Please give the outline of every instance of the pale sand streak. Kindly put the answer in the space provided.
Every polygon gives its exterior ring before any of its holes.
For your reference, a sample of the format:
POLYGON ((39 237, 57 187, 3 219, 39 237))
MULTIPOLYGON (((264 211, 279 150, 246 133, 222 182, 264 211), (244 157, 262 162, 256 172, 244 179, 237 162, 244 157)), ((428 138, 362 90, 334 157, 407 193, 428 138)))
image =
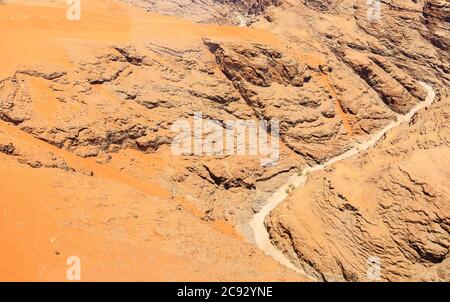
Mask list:
POLYGON ((416 105, 410 112, 405 115, 398 115, 397 120, 390 123, 383 129, 377 133, 369 140, 365 142, 355 144, 353 148, 340 155, 336 156, 325 163, 304 169, 301 176, 296 174, 291 176, 284 185, 279 188, 267 201, 266 205, 256 214, 250 222, 250 226, 253 232, 256 245, 267 254, 285 266, 298 272, 306 275, 303 271, 294 266, 290 261, 288 257, 284 255, 281 251, 272 244, 264 223, 265 219, 269 213, 288 197, 286 190, 292 185, 297 188, 305 184, 309 173, 321 170, 328 166, 345 159, 351 158, 360 152, 368 149, 378 142, 389 130, 403 123, 408 121, 421 109, 432 104, 435 98, 435 93, 431 86, 421 82, 419 82, 428 92, 426 100, 416 105))

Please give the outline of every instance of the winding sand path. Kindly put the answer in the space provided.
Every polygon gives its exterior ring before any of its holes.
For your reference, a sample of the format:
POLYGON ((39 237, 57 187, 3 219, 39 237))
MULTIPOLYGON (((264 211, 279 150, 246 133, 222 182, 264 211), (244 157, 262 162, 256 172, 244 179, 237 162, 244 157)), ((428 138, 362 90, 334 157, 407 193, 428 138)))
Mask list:
POLYGON ((333 158, 322 164, 304 169, 301 175, 295 174, 288 178, 286 183, 275 191, 267 201, 266 205, 256 214, 250 222, 250 226, 253 232, 255 240, 257 246, 267 254, 285 266, 294 270, 299 273, 307 275, 306 273, 296 267, 282 251, 272 244, 270 237, 264 222, 269 213, 274 209, 290 195, 285 191, 293 186, 297 188, 304 185, 307 180, 310 173, 321 170, 339 161, 350 158, 356 155, 360 152, 368 149, 377 143, 387 132, 403 123, 408 121, 421 109, 432 104, 435 98, 436 93, 431 86, 422 82, 418 82, 427 90, 428 94, 425 101, 418 103, 410 112, 405 115, 397 115, 397 120, 390 123, 384 128, 372 136, 368 141, 357 143, 350 149, 344 153, 333 158))

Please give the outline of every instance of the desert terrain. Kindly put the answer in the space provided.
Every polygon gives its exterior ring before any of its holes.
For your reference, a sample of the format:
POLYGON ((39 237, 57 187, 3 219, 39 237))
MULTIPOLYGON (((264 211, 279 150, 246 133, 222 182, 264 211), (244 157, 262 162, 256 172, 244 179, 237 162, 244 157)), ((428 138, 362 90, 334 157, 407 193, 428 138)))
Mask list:
MULTIPOLYGON (((0 0, 0 249, 0 281, 75 281, 67 275, 74 258, 79 261, 78 281, 450 281, 450 89, 450 2, 445 0, 383 1, 372 7, 366 0, 167 0, 82 0, 77 7, 60 0, 0 0), (194 148, 184 153, 174 152, 175 128, 181 121, 195 129, 199 114, 218 128, 227 131, 231 122, 278 122, 264 133, 276 147, 277 160, 267 161, 267 154, 251 153, 252 143, 242 153, 217 151, 196 153, 194 131, 194 148), (379 274, 368 274, 375 260, 379 274)), ((203 143, 212 130, 202 127, 203 143)), ((233 142, 239 138, 237 131, 232 133, 233 142)))

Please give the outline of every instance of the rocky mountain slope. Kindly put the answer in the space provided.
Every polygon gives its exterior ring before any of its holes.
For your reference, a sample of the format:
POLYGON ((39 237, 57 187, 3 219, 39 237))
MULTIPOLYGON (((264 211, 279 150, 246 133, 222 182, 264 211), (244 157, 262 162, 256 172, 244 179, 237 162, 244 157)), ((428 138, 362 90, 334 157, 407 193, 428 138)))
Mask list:
POLYGON ((361 152, 357 157, 337 163, 323 171, 311 174, 305 186, 294 192, 281 206, 271 213, 268 227, 277 245, 293 257, 295 262, 311 274, 322 280, 357 281, 368 281, 367 274, 371 259, 377 259, 381 266, 381 279, 390 281, 423 280, 448 280, 449 265, 448 254, 449 193, 447 183, 450 178, 448 163, 445 159, 448 153, 449 129, 445 121, 449 117, 447 99, 418 114, 410 123, 394 129, 373 150, 361 152))
POLYGON ((291 198, 275 211, 266 222, 274 242, 312 277, 328 280, 362 280, 368 256, 379 256, 383 264, 383 280, 448 279, 449 217, 448 117, 449 95, 449 4, 443 1, 383 1, 380 21, 368 20, 366 1, 220 0, 187 1, 101 0, 82 1, 81 21, 66 20, 66 3, 53 1, 5 1, 0 10, 0 44, 0 144, 1 186, 5 191, 1 202, 0 241, 5 248, 0 262, 1 280, 63 280, 66 257, 77 254, 86 264, 84 277, 89 280, 309 280, 277 263, 253 245, 249 221, 273 191, 291 174, 345 152, 357 141, 364 140, 425 99, 426 92, 417 80, 430 83, 437 93, 436 103, 366 153, 312 176, 306 187, 293 192, 291 198), (276 165, 261 166, 261 155, 186 154, 181 156, 170 151, 175 134, 171 127, 181 119, 191 123, 198 112, 224 129, 227 121, 279 120, 280 160, 276 165))
MULTIPOLYGON (((325 39, 333 39, 329 44, 334 53, 376 92, 392 110, 398 113, 405 113, 413 103, 405 104, 408 99, 423 98, 423 93, 405 83, 403 72, 432 83, 439 92, 438 101, 427 110, 418 114, 410 123, 390 132, 383 141, 371 150, 364 152, 355 158, 338 163, 323 171, 312 174, 306 186, 293 192, 290 198, 271 214, 267 226, 274 242, 298 265, 321 280, 366 281, 371 259, 378 259, 381 269, 381 280, 397 281, 414 280, 449 280, 449 217, 450 213, 448 184, 450 180, 448 163, 449 139, 450 135, 447 122, 449 117, 448 64, 449 4, 444 1, 428 1, 417 3, 410 1, 383 3, 382 20, 372 24, 357 19, 356 24, 370 41, 353 40, 349 34, 325 34, 325 39), (388 67, 387 62, 395 64, 396 68, 388 67), (338 37, 337 44, 333 37, 338 37)), ((328 11, 322 9, 325 18, 329 18, 328 11)), ((344 31, 336 26, 338 32, 344 31)), ((356 16, 360 8, 355 9, 356 16)))

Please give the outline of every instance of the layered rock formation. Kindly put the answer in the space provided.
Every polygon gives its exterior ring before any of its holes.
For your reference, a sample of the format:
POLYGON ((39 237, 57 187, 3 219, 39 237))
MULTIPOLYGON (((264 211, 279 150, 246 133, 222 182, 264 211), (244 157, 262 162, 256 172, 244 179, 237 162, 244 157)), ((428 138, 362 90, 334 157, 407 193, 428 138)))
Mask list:
MULTIPOLYGON (((406 113, 424 93, 410 76, 431 82, 439 93, 435 104, 414 118, 412 122, 390 132, 382 142, 354 158, 338 163, 323 171, 311 174, 306 186, 293 192, 290 198, 272 213, 266 224, 274 243, 282 250, 300 267, 320 280, 363 281, 449 280, 449 196, 448 186, 450 178, 447 156, 449 149, 450 132, 445 121, 449 118, 448 63, 448 52, 442 52, 448 42, 448 19, 443 18, 448 12, 447 4, 442 1, 397 1, 382 4, 381 21, 369 23, 361 16, 363 11, 360 6, 354 6, 357 30, 333 26, 339 33, 322 31, 322 25, 315 26, 325 37, 326 42, 335 54, 375 91, 392 110, 398 113, 406 113), (373 267, 375 258, 380 270, 379 278, 371 279, 370 271, 373 267), (360 29, 364 31, 355 40, 355 34, 360 29)), ((330 12, 323 7, 309 6, 324 12, 324 19, 328 19, 330 12)))
POLYGON ((450 215, 448 183, 450 177, 447 156, 449 147, 450 129, 445 121, 449 116, 447 95, 440 102, 425 112, 419 114, 411 123, 394 130, 374 149, 364 152, 353 159, 343 161, 321 172, 312 174, 305 187, 295 191, 289 199, 272 213, 268 225, 271 234, 279 247, 286 251, 309 273, 322 280, 370 281, 367 274, 371 266, 370 259, 378 259, 381 267, 380 280, 398 281, 417 280, 449 280, 449 233, 450 215))
POLYGON ((246 0, 242 1, 112 1, 82 1, 81 21, 67 21, 65 4, 47 1, 26 5, 21 1, 8 1, 0 7, 1 43, 0 74, 0 164, 5 174, 0 185, 10 190, 7 198, 1 201, 4 213, 0 245, 8 247, 0 271, 16 272, 0 279, 60 280, 65 277, 58 274, 68 255, 78 253, 89 262, 86 275, 88 280, 110 279, 159 280, 161 271, 148 271, 155 266, 170 273, 164 280, 308 280, 284 268, 253 245, 247 222, 288 175, 307 166, 323 162, 350 149, 355 141, 366 139, 425 99, 426 93, 416 80, 430 82, 438 93, 436 105, 365 154, 313 177, 305 190, 299 189, 285 205, 276 210, 267 222, 275 243, 311 275, 328 280, 361 280, 367 256, 381 257, 384 280, 446 279, 448 240, 448 130, 448 6, 444 1, 384 1, 380 22, 369 22, 366 4, 353 1, 246 0), (174 154, 170 148, 175 134, 171 128, 178 120, 192 122, 196 112, 225 130, 227 121, 280 121, 280 161, 275 165, 261 165, 261 155, 213 154, 174 154), (34 238, 29 245, 45 247, 33 252, 14 238, 29 240, 34 238), (109 250, 119 259, 123 262, 107 257, 109 250), (46 222, 29 217, 50 217, 46 222), (23 264, 25 268, 19 275, 17 267, 23 264), (21 174, 27 181, 20 186, 21 174), (35 228, 38 236, 30 236, 35 228))

